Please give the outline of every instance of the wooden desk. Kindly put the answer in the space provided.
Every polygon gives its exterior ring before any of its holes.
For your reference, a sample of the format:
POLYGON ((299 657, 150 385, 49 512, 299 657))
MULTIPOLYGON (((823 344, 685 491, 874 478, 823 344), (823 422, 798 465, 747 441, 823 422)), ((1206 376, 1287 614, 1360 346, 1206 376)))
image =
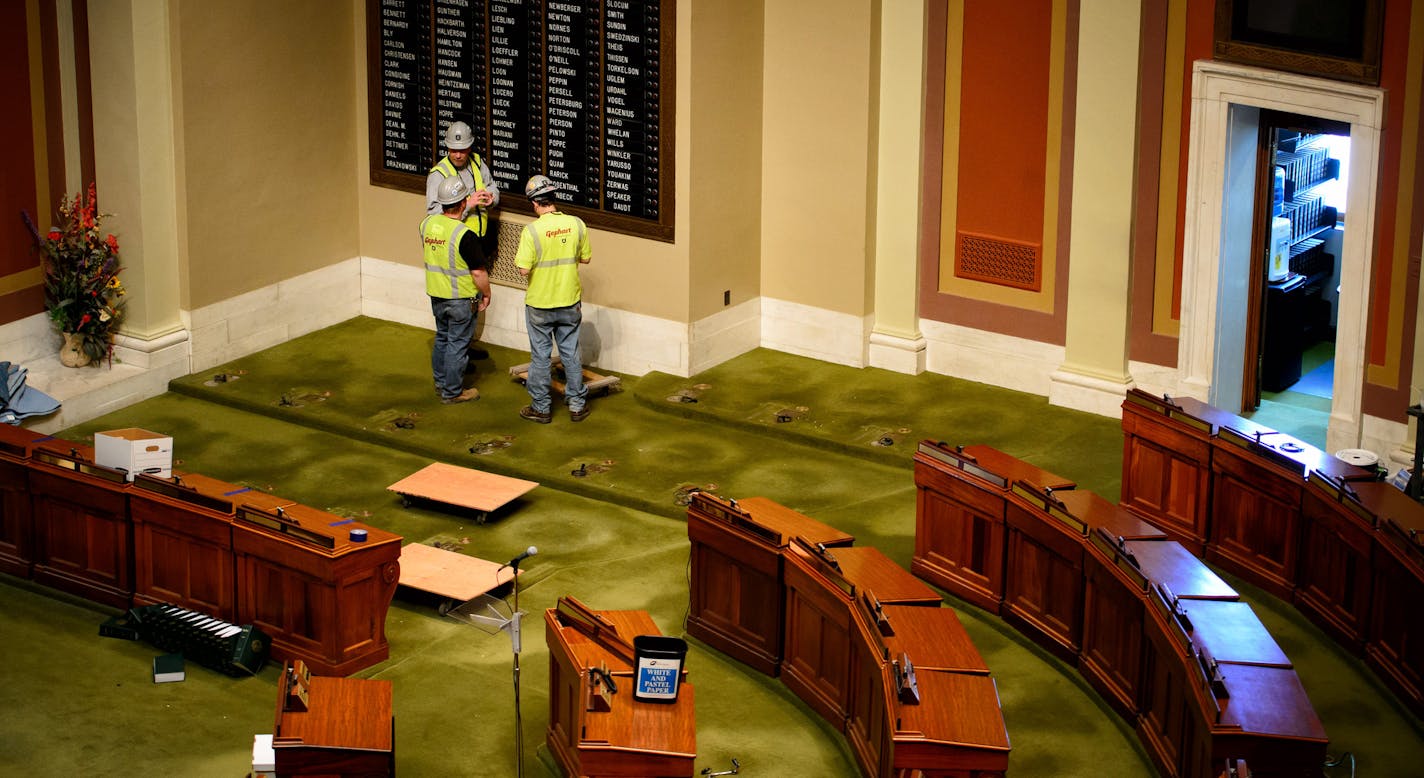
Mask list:
POLYGON ((759 671, 776 677, 782 657, 785 596, 782 552, 788 542, 798 536, 829 547, 847 546, 854 537, 764 498, 754 497, 733 502, 701 492, 694 494, 687 513, 691 574, 688 634, 759 671))
POLYGON ((1100 529, 1113 538, 1162 539, 1165 534, 1130 513, 1089 492, 1068 491, 1047 492, 1020 481, 1015 484, 1006 508, 1007 548, 1004 601, 999 612, 1004 619, 1066 662, 1077 664, 1083 640, 1086 574, 1084 568, 1087 534, 1100 529))
POLYGON ((1372 495, 1394 487, 1375 482, 1347 484, 1317 473, 1310 473, 1304 490, 1301 509, 1300 555, 1293 598, 1297 608, 1341 644, 1357 655, 1362 653, 1371 607, 1371 563, 1378 519, 1374 511, 1360 500, 1360 494, 1372 495))
POLYGON ((233 523, 233 541, 238 589, 238 621, 257 625, 272 638, 272 656, 278 660, 303 659, 315 672, 343 676, 386 659, 390 653, 384 630, 385 617, 399 579, 400 536, 301 505, 267 508, 250 501, 240 505, 233 523), (349 541, 350 529, 366 529, 369 539, 360 543, 349 541))
POLYGON ((276 772, 279 778, 304 775, 370 778, 394 775, 393 687, 390 681, 310 676, 307 710, 286 710, 288 674, 284 669, 279 680, 276 715, 273 736, 276 772))
POLYGON ((93 448, 53 439, 36 443, 31 454, 29 480, 32 500, 35 535, 33 578, 36 582, 120 609, 130 608, 133 589, 132 527, 128 513, 127 497, 129 488, 125 473, 93 464, 93 448))
POLYGON ((130 514, 134 529, 135 605, 166 603, 201 612, 229 622, 236 621, 235 568, 232 540, 233 495, 244 490, 235 485, 193 473, 175 472, 171 478, 138 475, 130 491, 130 514))
POLYGON ((1042 488, 1057 490, 1072 489, 1075 483, 985 446, 971 446, 960 449, 929 441, 921 442, 914 458, 917 499, 915 549, 911 569, 916 576, 997 614, 1004 595, 1004 565, 1006 542, 1005 519, 1011 484, 1021 481, 1042 488))
POLYGON ((1121 505, 1146 519, 1198 556, 1203 552, 1210 529, 1210 438, 1214 432, 1213 418, 1219 411, 1190 397, 1159 398, 1137 389, 1129 390, 1122 406, 1124 442, 1121 505))
POLYGON ((35 440, 44 437, 28 429, 5 424, 0 426, 0 571, 23 578, 32 577, 35 550, 33 516, 28 475, 32 448, 35 440))
POLYGON ((1372 601, 1365 650, 1365 659, 1415 712, 1424 715, 1424 619, 1419 618, 1419 604, 1424 601, 1424 547, 1420 541, 1424 534, 1424 508, 1388 484, 1378 484, 1367 490, 1364 483, 1357 487, 1362 500, 1381 518, 1372 559, 1372 601))
POLYGON ((677 699, 671 703, 637 702, 633 694, 634 655, 632 645, 634 636, 662 634, 645 611, 593 611, 572 598, 563 597, 556 608, 545 611, 546 640, 550 657, 550 712, 546 738, 548 746, 567 775, 594 778, 609 776, 692 776, 696 754, 694 690, 685 680, 679 684, 677 699), (598 694, 595 669, 608 668, 619 691, 605 696, 598 694))
POLYGON ((885 616, 895 630, 894 636, 883 636, 874 610, 865 607, 863 598, 855 609, 850 643, 851 675, 845 733, 864 775, 875 776, 1001 776, 1007 768, 1009 742, 994 681, 988 674, 951 609, 916 606, 885 606, 885 616), (914 667, 919 702, 900 699, 896 674, 906 657, 914 667), (934 640, 941 635, 954 644, 962 639, 972 656, 949 656, 934 640), (967 671, 946 668, 942 665, 967 665, 967 671))
POLYGON ((892 658, 904 653, 912 657, 916 668, 982 675, 988 675, 990 670, 970 638, 955 611, 951 608, 896 605, 885 605, 881 610, 891 634, 882 636, 885 647, 892 658))
POLYGON ((785 566, 784 653, 781 669, 782 682, 838 731, 844 733, 850 692, 852 608, 855 586, 839 571, 802 543, 794 542, 784 550, 785 566))
POLYGON ((1228 757, 1242 757, 1277 768, 1280 776, 1317 776, 1328 746, 1327 736, 1291 665, 1245 603, 1216 600, 1165 600, 1155 588, 1150 592, 1142 713, 1137 722, 1139 735, 1153 760, 1167 775, 1208 776, 1228 757))
POLYGON ((912 653, 912 662, 928 661, 930 667, 943 664, 964 666, 976 675, 987 669, 975 650, 970 656, 962 649, 973 648, 956 617, 944 618, 940 598, 873 547, 826 549, 823 553, 798 540, 786 548, 786 598, 785 651, 781 676, 784 683, 832 725, 843 731, 851 714, 855 690, 873 682, 863 677, 871 661, 857 655, 868 651, 875 663, 884 663, 891 644, 903 651, 924 651, 925 660, 912 653), (856 617, 867 601, 879 602, 888 627, 895 631, 895 637, 882 636, 877 625, 876 634, 885 644, 879 648, 864 646, 855 620, 871 621, 874 611, 856 617), (946 639, 945 645, 925 646, 921 641, 937 632, 946 639))
POLYGON ((1010 742, 1002 716, 996 683, 992 677, 928 669, 916 672, 922 703, 915 705, 897 703, 894 709, 894 752, 893 767, 897 770, 917 770, 926 778, 955 778, 966 775, 989 777, 1005 775, 1008 765, 1010 742))
POLYGON ((1339 479, 1362 477, 1365 471, 1279 433, 1264 434, 1257 424, 1242 430, 1238 421, 1235 426, 1222 426, 1213 440, 1211 466, 1213 524, 1205 558, 1286 600, 1290 600, 1295 586, 1302 524, 1301 506, 1306 474, 1314 470, 1339 479))
POLYGON ((1281 767, 1284 775, 1305 775, 1308 768, 1318 771, 1328 741, 1286 656, 1237 593, 1180 544, 1157 529, 1085 492, 1044 490, 1027 483, 1014 483, 1009 495, 991 477, 958 478, 959 500, 967 505, 998 499, 1004 503, 1009 549, 1004 561, 1004 619, 1069 659, 1080 635, 1079 670, 1135 727, 1150 757, 1169 776, 1207 776, 1230 755, 1281 767))

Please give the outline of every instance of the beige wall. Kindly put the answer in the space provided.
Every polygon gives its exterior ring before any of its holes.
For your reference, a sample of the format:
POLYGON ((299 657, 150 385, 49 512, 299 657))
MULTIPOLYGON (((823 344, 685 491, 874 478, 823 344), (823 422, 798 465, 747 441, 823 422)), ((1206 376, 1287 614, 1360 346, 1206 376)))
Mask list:
POLYGON ((761 171, 763 0, 726 0, 720 3, 697 3, 689 18, 678 23, 691 28, 691 86, 696 99, 691 104, 690 138, 692 171, 689 234, 691 262, 688 292, 691 320, 699 320, 724 308, 724 292, 730 292, 730 306, 760 295, 761 171))
POLYGON ((360 3, 217 0, 176 0, 174 6, 181 115, 181 178, 186 188, 185 309, 195 309, 359 255, 356 188, 349 161, 356 155, 355 103, 357 71, 353 69, 354 25, 360 3))
MULTIPOLYGON (((585 301, 598 305, 676 321, 688 321, 689 255, 689 226, 691 221, 689 120, 691 87, 689 62, 697 50, 689 20, 694 18, 691 0, 679 0, 677 5, 676 138, 673 151, 675 170, 675 243, 666 243, 593 229, 590 234, 594 261, 582 271, 585 301)), ((349 116, 355 130, 357 193, 359 204, 359 235, 361 255, 414 266, 419 264, 418 240, 414 233, 424 211, 422 196, 370 185, 367 155, 366 101, 364 0, 350 0, 356 23, 349 44, 355 46, 356 97, 349 116)), ((520 214, 504 214, 502 218, 519 224, 529 220, 520 214)))
POLYGON ((762 184, 762 295, 857 316, 868 312, 872 290, 867 244, 871 239, 871 80, 877 3, 864 0, 780 0, 766 5, 763 87, 762 184))
MULTIPOLYGON (((809 0, 763 4, 764 0, 695 5, 679 0, 677 11, 675 194, 676 242, 667 243, 593 230, 595 262, 584 271, 586 299, 599 305, 681 322, 694 321, 722 310, 724 289, 735 304, 762 295, 860 316, 871 309, 871 144, 874 5, 863 0, 834 0, 834 9, 809 0)), ((203 307, 358 255, 414 266, 419 263, 413 231, 423 209, 420 195, 369 185, 364 1, 283 3, 230 0, 173 0, 178 168, 183 309, 203 307)))

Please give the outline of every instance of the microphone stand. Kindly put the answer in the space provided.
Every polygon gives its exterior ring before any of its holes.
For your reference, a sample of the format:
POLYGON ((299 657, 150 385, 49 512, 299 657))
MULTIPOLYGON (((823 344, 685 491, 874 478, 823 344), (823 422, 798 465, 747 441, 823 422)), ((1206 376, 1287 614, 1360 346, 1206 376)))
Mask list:
POLYGON ((519 585, 518 580, 520 559, 516 557, 510 564, 514 572, 511 582, 513 593, 513 611, 509 626, 513 652, 513 682, 515 723, 515 738, 517 773, 517 778, 523 778, 523 752, 522 723, 520 699, 520 659, 521 645, 520 630, 522 613, 519 609, 519 585))

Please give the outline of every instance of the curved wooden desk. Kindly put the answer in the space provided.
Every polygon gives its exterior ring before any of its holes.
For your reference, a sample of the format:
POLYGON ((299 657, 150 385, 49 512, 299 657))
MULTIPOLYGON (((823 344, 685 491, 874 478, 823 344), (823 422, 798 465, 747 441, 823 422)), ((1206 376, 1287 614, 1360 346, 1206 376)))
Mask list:
POLYGON ((1347 649, 1362 657, 1416 713, 1424 714, 1424 628, 1414 614, 1424 591, 1424 506, 1376 479, 1373 471, 1353 466, 1301 442, 1191 398, 1158 398, 1134 389, 1123 403, 1124 454, 1123 505, 1221 567, 1287 600, 1347 649), (1192 525, 1175 521, 1190 507, 1196 508, 1192 525))
MULTIPOLYGON (((955 502, 1003 505, 1008 537, 1003 572, 1005 596, 997 612, 1023 632, 1073 664, 1136 729, 1152 760, 1169 776, 1211 777, 1227 757, 1242 757, 1273 775, 1317 775, 1325 757, 1326 735, 1289 662, 1239 596, 1197 558, 1152 525, 1087 492, 1055 490, 1007 474, 1032 472, 999 451, 991 458, 975 452, 978 462, 999 462, 976 473, 945 457, 942 445, 926 441, 914 460, 921 492, 952 483, 955 502)), ((931 580, 958 595, 981 596, 976 582, 946 577, 931 580)), ((916 538, 917 556, 936 554, 935 538, 916 538)), ((921 496, 921 506, 944 502, 938 494, 921 496)), ((956 529, 941 527, 937 537, 955 537, 956 529)), ((961 525, 978 520, 967 513, 958 514, 961 525)), ((941 511, 939 521, 952 520, 941 511)))
POLYGON ((724 628, 711 633, 730 648, 726 653, 766 671, 765 629, 776 629, 780 651, 770 673, 846 736, 863 774, 888 778, 900 776, 998 778, 1006 771, 1010 746, 993 677, 953 611, 943 607, 941 597, 875 548, 847 546, 850 537, 760 497, 733 502, 698 493, 689 508, 694 613, 708 611, 698 603, 740 602, 747 612, 776 613, 776 621, 758 630, 737 632, 724 628), (737 595, 748 576, 765 583, 755 590, 762 599, 758 604, 737 595), (785 530, 827 539, 820 542, 785 530))

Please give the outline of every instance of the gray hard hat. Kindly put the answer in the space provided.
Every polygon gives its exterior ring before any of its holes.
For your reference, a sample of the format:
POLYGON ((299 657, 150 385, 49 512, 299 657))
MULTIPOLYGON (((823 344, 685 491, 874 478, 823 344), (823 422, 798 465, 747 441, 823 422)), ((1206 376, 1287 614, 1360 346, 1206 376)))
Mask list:
POLYGON ((463 201, 471 194, 471 190, 459 175, 445 178, 438 186, 436 200, 442 205, 451 205, 463 201))
POLYGON ((531 199, 535 199, 551 197, 557 194, 558 188, 557 184, 545 175, 535 175, 530 178, 526 184, 525 189, 525 196, 531 199))
POLYGON ((469 149, 473 144, 473 132, 469 125, 461 121, 457 121, 448 126, 444 135, 444 144, 447 150, 462 150, 469 149))

